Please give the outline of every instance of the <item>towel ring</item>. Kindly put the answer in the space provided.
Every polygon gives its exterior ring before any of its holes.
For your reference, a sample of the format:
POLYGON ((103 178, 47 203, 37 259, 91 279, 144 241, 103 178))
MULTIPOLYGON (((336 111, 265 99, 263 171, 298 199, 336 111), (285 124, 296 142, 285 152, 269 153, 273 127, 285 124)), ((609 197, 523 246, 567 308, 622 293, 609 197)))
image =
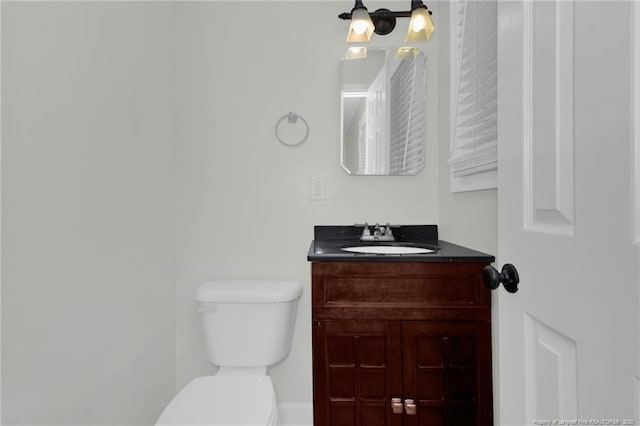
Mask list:
POLYGON ((307 121, 301 116, 293 112, 289 112, 289 113, 281 117, 277 122, 275 126, 275 135, 278 141, 282 144, 286 146, 294 147, 300 145, 306 141, 309 135, 309 127, 307 121), (298 118, 304 123, 305 129, 305 133, 304 137, 300 140, 296 142, 287 142, 283 140, 280 136, 280 132, 279 128, 282 122, 287 119, 288 123, 294 124, 297 123, 298 118))

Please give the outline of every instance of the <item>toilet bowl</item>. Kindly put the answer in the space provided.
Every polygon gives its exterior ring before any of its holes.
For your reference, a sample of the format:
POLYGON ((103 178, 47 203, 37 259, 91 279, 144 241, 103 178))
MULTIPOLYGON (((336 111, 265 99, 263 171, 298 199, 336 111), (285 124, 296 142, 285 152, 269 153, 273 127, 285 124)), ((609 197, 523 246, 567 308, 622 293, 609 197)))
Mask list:
POLYGON ((196 378, 177 394, 163 412, 156 425, 161 426, 211 425, 222 426, 240 425, 247 426, 266 426, 277 425, 278 416, 274 390, 270 378, 266 376, 219 376, 215 375, 196 378))
POLYGON ((278 417, 274 388, 268 374, 268 367, 282 361, 288 354, 290 350, 298 300, 303 292, 300 283, 292 281, 223 280, 203 282, 198 288, 196 295, 209 361, 220 368, 215 375, 196 378, 181 390, 166 407, 155 425, 172 425, 229 426, 233 425, 256 426, 277 425, 278 417))

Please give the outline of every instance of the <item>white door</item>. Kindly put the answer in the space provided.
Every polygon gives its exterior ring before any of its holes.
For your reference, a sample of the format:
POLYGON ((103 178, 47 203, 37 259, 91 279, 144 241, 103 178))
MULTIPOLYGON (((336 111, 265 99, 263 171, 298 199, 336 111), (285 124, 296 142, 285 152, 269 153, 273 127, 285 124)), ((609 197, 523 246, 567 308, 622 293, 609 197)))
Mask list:
POLYGON ((389 173, 389 102, 388 98, 389 82, 387 70, 385 65, 368 88, 367 95, 367 168, 364 170, 369 174, 384 175, 389 173))
POLYGON ((569 424, 640 424, 640 418, 634 419, 634 383, 638 360, 638 310, 639 258, 634 234, 637 185, 634 181, 634 144, 632 102, 632 58, 639 46, 633 46, 633 2, 557 1, 499 1, 498 73, 499 89, 499 262, 516 264, 521 279, 517 294, 507 293, 502 287, 496 291, 497 315, 496 393, 496 425, 569 424), (552 422, 560 420, 581 420, 576 423, 552 422))

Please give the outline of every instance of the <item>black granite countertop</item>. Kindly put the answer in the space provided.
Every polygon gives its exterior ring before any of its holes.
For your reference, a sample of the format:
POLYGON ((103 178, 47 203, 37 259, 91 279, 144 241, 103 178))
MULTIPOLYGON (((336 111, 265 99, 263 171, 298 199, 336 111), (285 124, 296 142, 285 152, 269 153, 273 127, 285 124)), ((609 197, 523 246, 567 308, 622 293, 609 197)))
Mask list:
POLYGON ((406 225, 392 228, 396 242, 360 241, 359 237, 362 229, 354 226, 314 226, 314 239, 311 244, 308 254, 307 259, 314 262, 333 262, 337 261, 352 262, 492 262, 496 260, 494 256, 438 239, 437 225, 406 225), (382 245, 395 245, 430 249, 434 252, 423 254, 374 254, 352 253, 341 249, 350 246, 379 246, 382 245))

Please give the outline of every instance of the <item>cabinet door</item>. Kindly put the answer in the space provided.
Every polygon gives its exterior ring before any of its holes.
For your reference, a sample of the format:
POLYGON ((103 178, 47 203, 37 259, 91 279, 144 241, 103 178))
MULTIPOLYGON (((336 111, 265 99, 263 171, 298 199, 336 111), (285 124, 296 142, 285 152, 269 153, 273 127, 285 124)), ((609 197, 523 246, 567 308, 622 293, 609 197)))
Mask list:
POLYGON ((353 320, 314 320, 313 325, 314 410, 314 426, 402 426, 402 414, 392 414, 391 405, 391 397, 401 397, 401 322, 378 320, 369 321, 353 320))
POLYGON ((404 321, 402 326, 403 346, 403 399, 414 399, 417 405, 417 414, 404 416, 404 426, 487 426, 492 424, 491 351, 490 322, 404 321))

